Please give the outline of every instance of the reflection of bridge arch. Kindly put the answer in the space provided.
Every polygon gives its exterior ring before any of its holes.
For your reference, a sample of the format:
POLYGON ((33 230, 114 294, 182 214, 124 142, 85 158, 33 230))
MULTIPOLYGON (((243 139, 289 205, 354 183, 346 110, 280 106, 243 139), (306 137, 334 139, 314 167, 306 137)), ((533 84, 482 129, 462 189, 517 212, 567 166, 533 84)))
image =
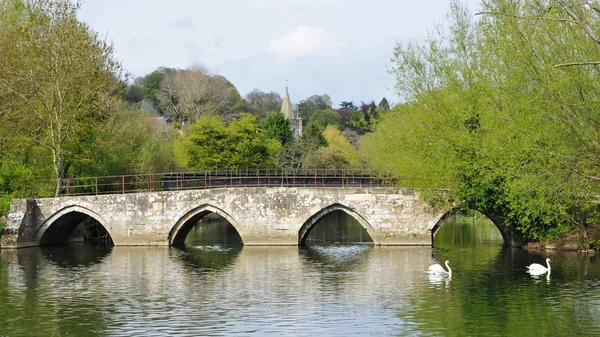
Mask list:
POLYGON ((365 229, 375 245, 378 244, 376 235, 375 231, 371 225, 364 219, 364 217, 352 209, 339 203, 336 203, 329 206, 323 208, 308 218, 303 224, 300 229, 298 233, 298 244, 302 246, 305 242, 310 231, 317 222, 326 215, 332 212, 337 211, 342 211, 349 215, 359 222, 364 229, 365 229))
POLYGON ((72 205, 63 208, 48 218, 36 232, 36 238, 39 245, 48 245, 67 242, 71 234, 79 224, 89 216, 99 223, 108 234, 110 236, 111 242, 114 242, 114 235, 107 223, 98 213, 87 208, 77 205, 72 205))
POLYGON ((168 241, 169 245, 173 245, 182 244, 189 232, 194 226, 198 220, 210 213, 216 214, 227 220, 234 228, 244 243, 244 235, 236 221, 226 212, 219 208, 209 204, 205 204, 189 211, 182 216, 178 220, 170 231, 168 241))
MULTIPOLYGON (((479 210, 474 210, 480 213, 487 217, 496 227, 499 231, 502 236, 505 245, 510 244, 512 239, 511 239, 515 234, 513 230, 509 227, 503 225, 501 221, 497 218, 491 217, 487 214, 479 210)), ((435 223, 435 224, 431 230, 431 239, 432 247, 434 242, 436 234, 442 226, 444 221, 448 218, 456 213, 465 207, 454 207, 442 215, 435 223)))

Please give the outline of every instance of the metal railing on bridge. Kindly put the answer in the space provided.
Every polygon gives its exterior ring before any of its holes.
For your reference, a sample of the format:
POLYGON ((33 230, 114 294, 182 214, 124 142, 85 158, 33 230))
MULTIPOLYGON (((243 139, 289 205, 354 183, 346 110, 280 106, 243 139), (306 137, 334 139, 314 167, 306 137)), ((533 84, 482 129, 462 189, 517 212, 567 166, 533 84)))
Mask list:
POLYGON ((180 172, 111 176, 75 178, 67 178, 63 180, 62 196, 117 194, 160 191, 223 188, 232 187, 372 187, 397 186, 399 179, 388 172, 369 170, 333 169, 302 169, 296 170, 247 168, 249 169, 234 169, 212 170, 193 172, 180 172))

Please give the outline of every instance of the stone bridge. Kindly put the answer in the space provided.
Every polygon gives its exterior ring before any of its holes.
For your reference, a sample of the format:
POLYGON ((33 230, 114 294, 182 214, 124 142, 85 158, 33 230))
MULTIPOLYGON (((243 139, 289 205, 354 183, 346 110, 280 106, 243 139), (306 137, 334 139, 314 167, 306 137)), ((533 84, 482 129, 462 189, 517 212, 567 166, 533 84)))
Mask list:
MULTIPOLYGON (((431 245, 441 219, 453 210, 452 206, 433 207, 414 189, 383 187, 323 187, 319 188, 303 187, 232 187, 200 190, 169 191, 86 196, 13 200, 7 220, 5 232, 0 241, 1 248, 17 248, 66 242, 77 225, 90 217, 99 223, 107 232, 116 246, 135 246, 172 245, 183 241, 194 224, 203 216, 212 213, 222 216, 233 226, 240 236, 244 245, 302 245, 313 225, 326 214, 335 211, 343 211, 357 220, 370 236, 375 245, 431 245)), ((507 243, 507 231, 500 229, 507 243)))

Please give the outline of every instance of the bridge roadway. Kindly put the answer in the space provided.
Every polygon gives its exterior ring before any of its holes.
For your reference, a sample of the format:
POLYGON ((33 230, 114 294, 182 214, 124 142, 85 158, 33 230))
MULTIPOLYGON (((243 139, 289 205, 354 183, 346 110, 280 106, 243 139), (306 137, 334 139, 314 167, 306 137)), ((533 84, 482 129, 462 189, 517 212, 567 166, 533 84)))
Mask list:
MULTIPOLYGON (((208 181, 205 175, 196 180, 180 178, 176 185, 161 183, 160 190, 139 190, 139 178, 133 188, 127 186, 125 178, 117 178, 117 192, 108 188, 109 194, 101 194, 106 190, 96 181, 85 188, 74 184, 67 185, 67 191, 88 191, 84 193, 52 198, 17 199, 12 201, 4 234, 0 240, 0 248, 15 248, 64 243, 69 241, 74 230, 82 221, 91 218, 105 229, 115 246, 127 246, 175 245, 182 242, 197 221, 211 212, 226 219, 239 234, 244 245, 302 245, 310 230, 322 217, 331 212, 340 211, 347 213, 360 223, 376 245, 431 245, 441 219, 453 211, 453 205, 432 206, 416 189, 383 186, 382 181, 364 175, 357 181, 355 175, 332 179, 329 175, 299 179, 304 186, 290 186, 285 184, 289 177, 280 176, 254 177, 261 186, 239 186, 244 180, 231 174, 224 180, 200 187, 190 185, 190 181, 208 181), (338 187, 330 186, 337 181, 338 187)), ((496 223, 507 243, 513 242, 511 230, 496 223)), ((152 178, 149 184, 156 185, 159 180, 152 178)))

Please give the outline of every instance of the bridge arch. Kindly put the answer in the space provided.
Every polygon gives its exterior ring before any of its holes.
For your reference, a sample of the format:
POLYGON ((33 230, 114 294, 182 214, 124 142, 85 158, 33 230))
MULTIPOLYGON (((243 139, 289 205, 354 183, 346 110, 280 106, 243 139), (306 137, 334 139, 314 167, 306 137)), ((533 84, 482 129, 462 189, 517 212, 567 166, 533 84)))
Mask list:
POLYGON ((60 243, 67 243, 70 236, 77 226, 88 217, 94 219, 108 234, 112 242, 114 243, 114 235, 106 220, 96 212, 88 208, 78 205, 71 205, 63 208, 53 214, 47 219, 43 223, 36 232, 36 238, 39 245, 50 245, 60 243))
MULTIPOLYGON (((512 240, 511 237, 515 235, 510 227, 504 226, 502 222, 496 217, 491 216, 480 210, 475 210, 484 215, 494 224, 501 234, 505 245, 511 244, 512 240)), ((465 208, 464 207, 459 206, 452 208, 438 218, 431 230, 431 245, 433 246, 434 241, 436 235, 446 219, 465 208)))
POLYGON ((179 218, 169 233, 169 237, 168 241, 170 246, 183 243, 190 230, 192 229, 196 222, 198 220, 207 214, 212 213, 219 215, 228 221, 235 229, 244 243, 244 234, 239 225, 228 213, 217 207, 209 204, 204 204, 189 211, 179 218))
POLYGON ((358 221, 361 225, 367 232, 373 241, 374 246, 378 244, 376 233, 374 229, 363 216, 351 208, 346 206, 339 203, 335 203, 321 209, 309 217, 303 224, 299 230, 298 235, 298 244, 301 245, 305 244, 308 234, 314 225, 322 218, 326 215, 332 212, 337 211, 342 211, 349 215, 358 221))

